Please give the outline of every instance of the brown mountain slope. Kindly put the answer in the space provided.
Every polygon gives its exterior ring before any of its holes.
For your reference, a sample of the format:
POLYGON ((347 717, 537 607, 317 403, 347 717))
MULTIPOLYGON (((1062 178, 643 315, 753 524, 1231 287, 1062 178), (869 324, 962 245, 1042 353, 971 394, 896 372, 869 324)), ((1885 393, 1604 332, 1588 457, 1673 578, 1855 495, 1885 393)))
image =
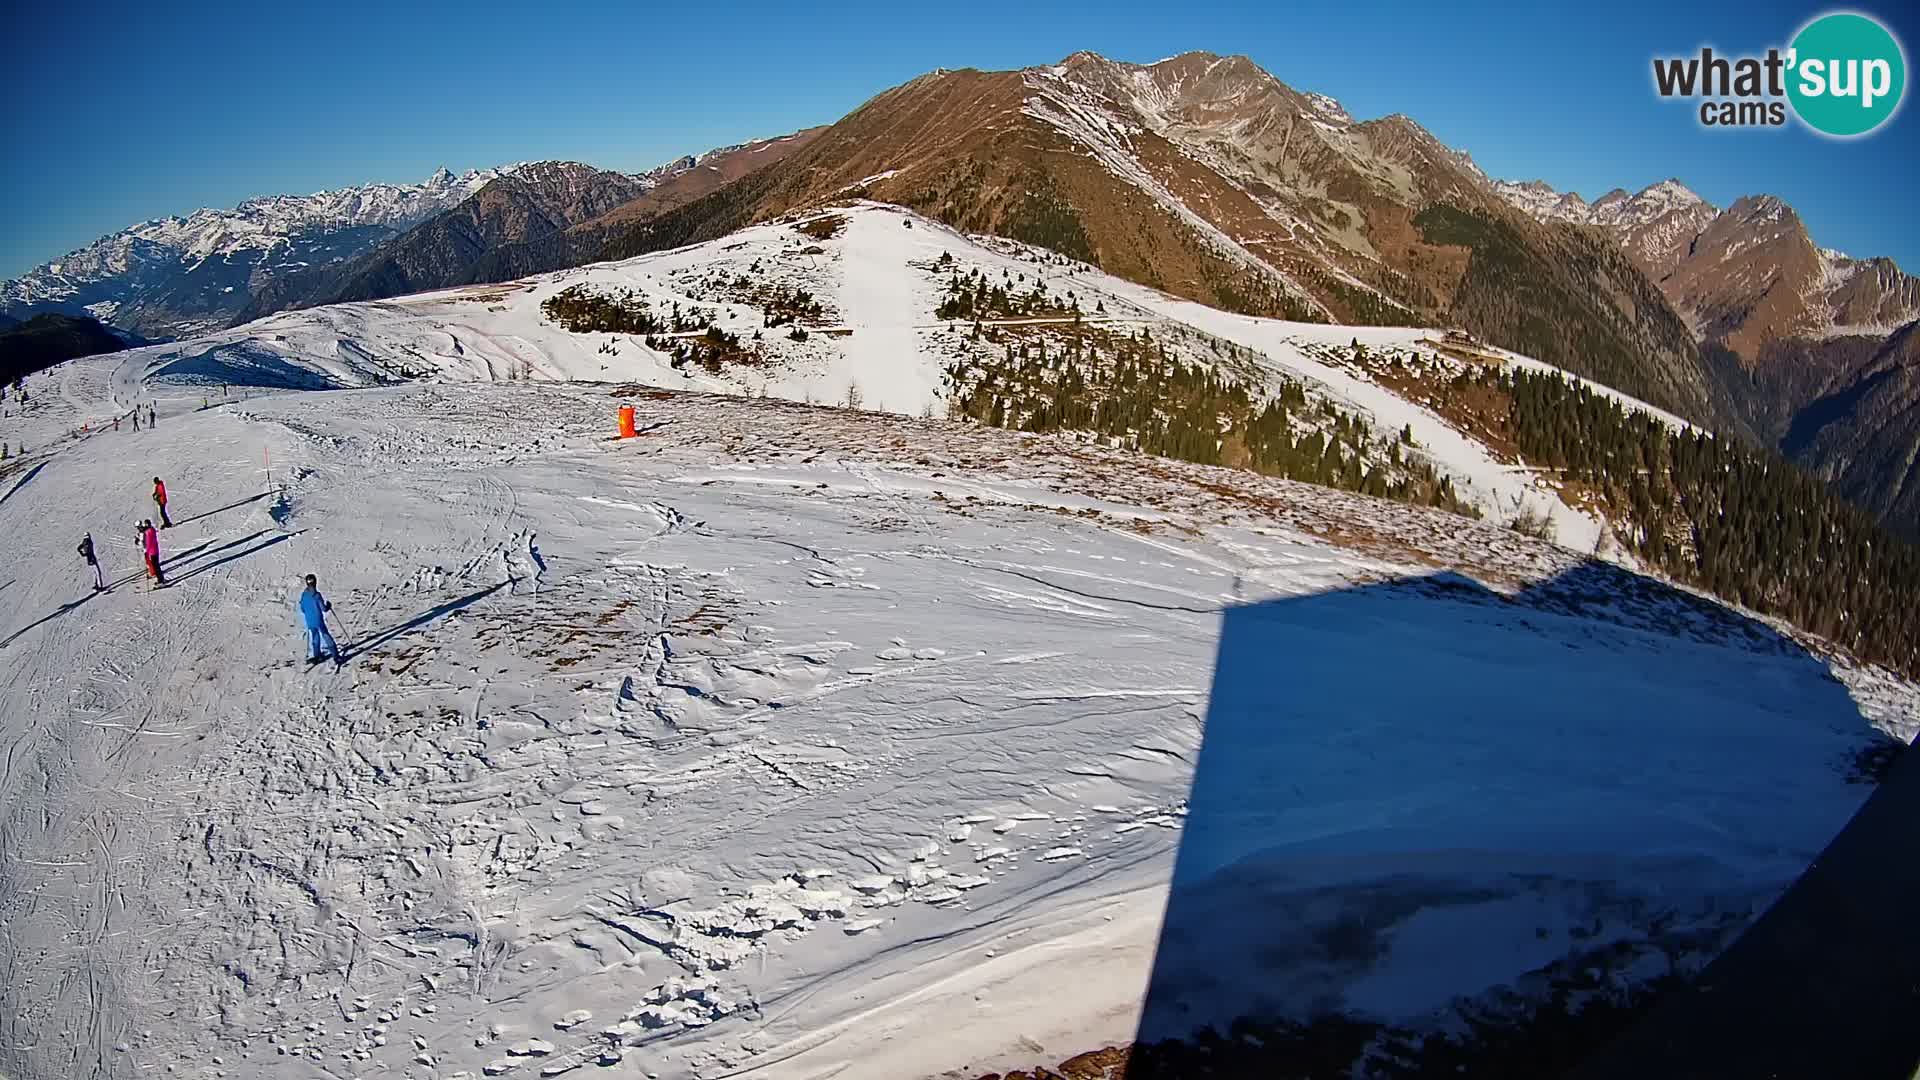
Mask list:
MULTIPOLYGON (((1027 92, 1022 73, 963 71, 933 73, 877 96, 831 127, 782 165, 668 215, 638 225, 608 248, 610 258, 716 237, 753 220, 856 195, 907 205, 968 231, 996 233, 1047 247, 1150 284, 1227 308, 1307 315, 1315 310, 1302 292, 1290 292, 1281 277, 1229 241, 1207 237, 1207 222, 1170 213, 1142 184, 1129 183, 1089 156, 1087 148, 1023 112, 1027 92)), ((1142 132, 1137 153, 1175 184, 1229 201, 1239 194, 1202 170, 1186 169, 1166 140, 1142 132)))
POLYGON ((473 261, 455 284, 506 281, 533 274, 572 267, 600 260, 610 241, 641 222, 672 211, 719 191, 750 175, 777 165, 802 150, 824 129, 814 128, 783 136, 715 150, 696 158, 688 157, 666 166, 657 183, 641 194, 597 216, 576 222, 560 232, 497 246, 473 261))
POLYGON ((882 93, 824 131, 786 161, 686 205, 637 222, 605 249, 606 257, 621 257, 714 237, 753 221, 857 195, 910 206, 964 230, 1000 234, 1047 247, 1120 275, 1225 309, 1288 317, 1373 323, 1460 324, 1701 420, 1725 418, 1687 328, 1629 260, 1582 230, 1536 221, 1507 203, 1469 160, 1402 115, 1357 124, 1328 98, 1291 89, 1244 58, 1193 53, 1143 67, 1081 53, 1048 67, 1006 72, 938 71, 882 93))
POLYGON ((751 142, 710 152, 698 158, 685 158, 673 172, 647 191, 601 215, 584 221, 572 231, 583 232, 620 226, 676 208, 708 194, 762 167, 777 163, 803 148, 825 128, 815 127, 784 136, 751 142))
POLYGON ((1755 430, 1787 457, 1824 480, 1837 493, 1880 517, 1892 531, 1920 541, 1920 322, 1913 322, 1884 337, 1858 334, 1818 338, 1778 338, 1765 343, 1752 363, 1721 347, 1710 345, 1705 350, 1717 375, 1734 398, 1742 402, 1755 430))
POLYGON ((1816 339, 1848 334, 1886 337, 1893 329, 1920 316, 1920 281, 1900 272, 1889 259, 1857 260, 1816 246, 1799 214, 1776 197, 1763 195, 1742 198, 1720 213, 1692 240, 1688 252, 1661 283, 1678 307, 1696 319, 1703 339, 1724 345, 1752 364, 1771 342, 1796 338, 1816 339))
POLYGON ((1591 205, 1540 184, 1497 184, 1503 196, 1533 216, 1595 226, 1635 259, 1693 326, 1723 399, 1730 403, 1741 428, 1826 480, 1838 493, 1880 516, 1895 531, 1920 538, 1920 480, 1913 475, 1916 440, 1920 440, 1920 368, 1911 339, 1914 320, 1920 317, 1920 282, 1885 258, 1860 260, 1817 246, 1800 216, 1779 198, 1763 195, 1742 198, 1719 211, 1671 179, 1629 196, 1617 190, 1591 205))

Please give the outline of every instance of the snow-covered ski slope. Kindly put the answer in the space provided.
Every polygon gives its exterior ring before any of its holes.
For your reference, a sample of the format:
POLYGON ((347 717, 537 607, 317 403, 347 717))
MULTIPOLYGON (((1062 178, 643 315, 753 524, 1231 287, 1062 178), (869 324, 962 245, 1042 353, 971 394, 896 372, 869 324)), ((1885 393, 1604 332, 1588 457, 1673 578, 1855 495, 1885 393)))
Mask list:
MULTIPOLYGON (((123 377, 128 398, 147 382, 186 387, 203 380, 242 380, 269 387, 362 387, 397 378, 464 380, 631 380, 671 388, 773 396, 795 401, 839 402, 856 386, 866 408, 912 415, 945 415, 943 372, 954 359, 1000 348, 968 341, 970 322, 945 323, 935 315, 949 273, 974 270, 1024 289, 1043 278, 1055 297, 1072 293, 1090 322, 1128 331, 1181 327, 1253 350, 1271 379, 1298 379, 1350 411, 1367 414, 1382 433, 1411 427, 1419 446, 1491 520, 1506 521, 1522 510, 1550 516, 1560 541, 1580 550, 1594 551, 1603 523, 1564 502, 1534 476, 1502 461, 1440 417, 1355 372, 1317 360, 1315 349, 1359 340, 1369 346, 1423 351, 1431 330, 1302 324, 1230 314, 1182 300, 1009 241, 963 235, 896 207, 865 203, 831 212, 846 221, 838 235, 818 240, 787 224, 767 224, 681 250, 551 274, 511 283, 279 314, 230 331, 129 353, 123 377), (708 372, 693 363, 677 368, 636 334, 572 333, 542 315, 542 301, 581 284, 603 293, 632 289, 662 314, 677 306, 713 312, 715 325, 751 340, 769 362, 708 372), (804 290, 823 303, 826 313, 803 342, 791 339, 788 327, 764 327, 768 289, 804 290)), ((1658 411, 1616 393, 1635 408, 1658 411)))
POLYGON ((338 392, 227 393, 266 363, 336 385, 363 369, 331 352, 293 360, 302 334, 355 321, 381 349, 444 332, 470 356, 516 327, 557 365, 587 361, 510 310, 414 301, 289 317, 239 336, 278 351, 199 350, 193 387, 169 381, 164 350, 75 361, 28 380, 32 411, 0 421, 31 450, 0 476, 0 1070, 13 1077, 543 1076, 900 1078, 1003 1070, 1131 1039, 1150 985, 1162 1028, 1247 1008, 1343 1008, 1444 1030, 1449 998, 1542 988, 1541 972, 1583 956, 1621 986, 1703 958, 1803 868, 1870 789, 1847 779, 1850 757, 1882 728, 1913 734, 1916 688, 1878 671, 1825 663, 1780 629, 1486 523, 1288 482, 949 423, 778 402, 581 383, 422 383, 338 392), (143 588, 130 529, 157 474, 173 495, 166 590, 143 588), (350 663, 307 671, 293 602, 303 573, 317 573, 350 663), (1377 914, 1368 948, 1317 953, 1347 887, 1377 914), (55 437, 138 393, 159 400, 159 427, 55 437), (1192 902, 1206 931, 1156 949, 1176 861, 1192 902), (95 596, 73 546, 90 529, 117 586, 95 596), (641 438, 610 442, 616 405, 636 405, 641 438), (1257 905, 1221 885, 1263 874, 1257 905))

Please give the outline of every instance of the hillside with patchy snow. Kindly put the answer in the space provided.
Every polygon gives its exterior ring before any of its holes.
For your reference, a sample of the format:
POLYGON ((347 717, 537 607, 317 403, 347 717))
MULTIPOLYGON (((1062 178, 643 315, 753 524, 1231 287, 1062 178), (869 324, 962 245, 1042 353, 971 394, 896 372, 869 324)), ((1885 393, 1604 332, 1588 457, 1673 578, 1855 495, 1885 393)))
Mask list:
MULTIPOLYGON (((947 416, 955 366, 997 359, 1012 340, 1060 349, 1078 331, 1151 336, 1172 359, 1224 371, 1268 396, 1291 384, 1342 413, 1366 420, 1387 439, 1410 429, 1416 454, 1449 477, 1464 500, 1497 523, 1525 514, 1546 516, 1568 546, 1605 553, 1602 522, 1565 502, 1537 473, 1489 449, 1434 412, 1408 401, 1341 358, 1352 342, 1429 367, 1437 378, 1469 366, 1427 330, 1301 324, 1228 314, 1121 280, 1045 251, 994 238, 968 237, 897 208, 865 204, 788 223, 771 223, 689 248, 508 283, 275 315, 226 332, 126 354, 116 398, 124 407, 149 383, 183 392, 230 382, 270 388, 317 389, 372 386, 399 380, 601 380, 839 404, 852 394, 868 409, 914 415, 947 416), (1017 291, 1044 288, 1060 305, 1052 315, 1004 319, 941 319, 937 312, 949 280, 971 272, 1017 291), (693 329, 648 333, 571 331, 542 308, 569 290, 634 303, 664 322, 677 317, 693 329), (710 363, 701 362, 711 331, 737 343, 710 363)), ((1541 366, 1481 345, 1477 362, 1541 366)))

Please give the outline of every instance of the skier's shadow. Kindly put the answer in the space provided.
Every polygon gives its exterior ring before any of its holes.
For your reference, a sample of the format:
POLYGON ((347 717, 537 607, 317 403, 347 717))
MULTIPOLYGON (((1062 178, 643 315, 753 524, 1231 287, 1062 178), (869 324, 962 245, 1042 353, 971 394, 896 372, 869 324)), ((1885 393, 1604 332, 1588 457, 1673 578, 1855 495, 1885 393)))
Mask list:
POLYGON ((390 642, 439 619, 459 611, 507 586, 508 582, 501 582, 447 601, 397 624, 343 647, 340 653, 341 662, 370 652, 390 642))
MULTIPOLYGON (((213 561, 196 566, 187 572, 170 579, 170 585, 177 585, 221 566, 258 553, 289 540, 300 532, 279 532, 265 541, 227 555, 213 561)), ((251 541, 267 530, 262 530, 251 536, 203 553, 201 557, 251 541)))
POLYGON ((0 504, 3 504, 28 485, 46 467, 47 462, 43 461, 36 464, 24 475, 6 491, 4 495, 0 495, 0 504))
POLYGON ((272 492, 268 491, 252 495, 229 504, 188 517, 176 520, 172 523, 176 527, 181 526, 207 518, 226 511, 244 506, 270 496, 272 492))
MULTIPOLYGON (((1859 754, 1883 741, 1822 662, 1768 625, 1652 580, 1596 562, 1504 596, 1449 572, 1227 609, 1171 885, 1127 1074, 1130 1080, 1188 1077, 1350 1076, 1396 1061, 1379 1076, 1557 1077, 1618 1035, 1729 941, 1819 854, 1872 789, 1849 774, 1859 754), (1513 987, 1551 1004, 1517 1007, 1513 987)), ((1869 1001, 1846 1027, 1865 1043, 1913 1042, 1916 980, 1890 1004, 1869 1001)), ((1920 866, 1914 828, 1885 857, 1920 866)), ((1808 1027, 1782 1020, 1777 1030, 1809 1036, 1808 1027)), ((1915 934, 1903 935, 1905 955, 1920 956, 1915 934)), ((1885 995, 1887 979, 1860 980, 1885 995)))
MULTIPOLYGON (((251 543, 273 530, 262 528, 244 536, 216 545, 212 539, 205 540, 174 555, 162 555, 162 568, 171 573, 191 565, 206 557, 251 543)), ((285 536, 298 535, 294 532, 281 534, 285 536)))
MULTIPOLYGON (((207 542, 188 550, 196 554, 163 561, 163 570, 170 574, 167 587, 172 587, 201 574, 267 549, 298 535, 301 530, 277 534, 263 542, 200 565, 184 573, 173 574, 179 566, 252 542, 268 530, 261 530, 249 536, 209 549, 207 542)), ((27 632, 71 613, 98 596, 105 595, 144 576, 144 570, 135 570, 111 582, 105 590, 91 591, 57 608, 43 617, 0 640, 0 648, 5 648, 27 632)))
POLYGON ((79 608, 97 596, 101 595, 101 591, 92 591, 74 600, 62 605, 39 619, 17 630, 0 641, 0 649, 6 648, 23 635, 47 623, 64 616, 79 608))

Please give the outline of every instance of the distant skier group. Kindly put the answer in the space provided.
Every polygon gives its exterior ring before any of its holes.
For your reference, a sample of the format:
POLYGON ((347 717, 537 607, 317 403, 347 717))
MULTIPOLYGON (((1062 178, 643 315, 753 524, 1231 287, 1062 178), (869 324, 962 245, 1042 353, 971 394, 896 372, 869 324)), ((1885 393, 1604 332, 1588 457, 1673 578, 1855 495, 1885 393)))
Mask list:
MULTIPOLYGON (((129 413, 132 424, 132 429, 135 433, 141 430, 142 408, 137 405, 129 413)), ((150 430, 157 429, 157 408, 150 404, 145 409, 147 425, 150 430)), ((116 417, 114 421, 114 428, 117 432, 120 428, 120 417, 116 417)))
MULTIPOLYGON (((337 667, 344 665, 345 657, 327 627, 325 616, 333 607, 318 590, 316 575, 307 574, 297 604, 308 641, 308 665, 314 665, 331 658, 337 667)), ((141 555, 147 577, 155 589, 168 586, 160 550, 159 531, 173 527, 168 508, 169 498, 164 479, 155 476, 151 495, 159 520, 157 527, 151 518, 143 518, 136 525, 136 543, 141 555)), ((89 531, 78 544, 77 552, 94 576, 93 588, 97 593, 110 591, 93 537, 89 531)))

